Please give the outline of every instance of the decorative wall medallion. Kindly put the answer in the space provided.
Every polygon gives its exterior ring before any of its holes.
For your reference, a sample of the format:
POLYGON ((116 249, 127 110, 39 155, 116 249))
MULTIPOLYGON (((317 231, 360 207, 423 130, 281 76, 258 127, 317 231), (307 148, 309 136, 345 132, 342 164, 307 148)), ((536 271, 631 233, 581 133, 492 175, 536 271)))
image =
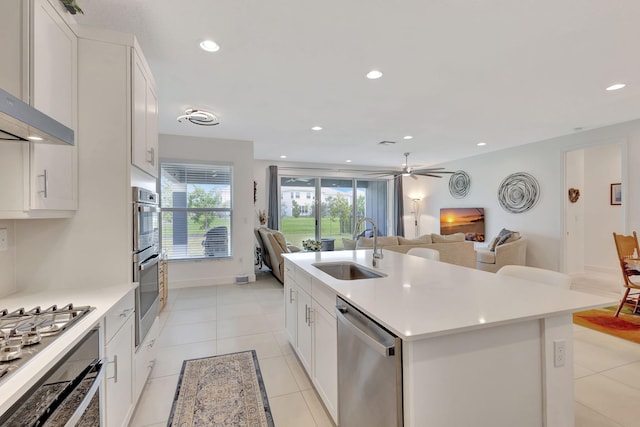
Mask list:
POLYGON ((503 209, 512 213, 522 213, 528 211, 537 203, 539 196, 539 185, 536 179, 528 173, 521 172, 508 175, 502 182, 498 190, 498 200, 503 209))
POLYGON ((470 187, 470 178, 468 174, 461 170, 459 170, 452 174, 449 180, 449 190, 451 195, 455 198, 464 198, 468 194, 470 187))
POLYGON ((569 200, 571 203, 576 203, 578 200, 580 196, 580 190, 575 188, 571 188, 568 190, 568 194, 569 200))

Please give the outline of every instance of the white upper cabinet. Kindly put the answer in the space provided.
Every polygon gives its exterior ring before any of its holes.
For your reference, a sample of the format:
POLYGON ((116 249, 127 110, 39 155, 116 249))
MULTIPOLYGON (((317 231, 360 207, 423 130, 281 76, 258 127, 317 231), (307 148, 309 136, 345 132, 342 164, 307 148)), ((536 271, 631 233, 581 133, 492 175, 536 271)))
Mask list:
POLYGON ((158 114, 156 88, 152 75, 143 57, 136 49, 132 49, 132 149, 132 164, 154 177, 158 177, 158 114))
MULTIPOLYGON (((2 88, 75 131, 77 127, 77 37, 68 24, 65 11, 58 1, 31 0, 3 2, 0 8, 0 25, 3 29, 3 42, 0 51, 4 57, 0 83, 2 88)), ((7 197, 0 198, 0 218, 59 217, 71 216, 78 206, 77 134, 75 146, 57 145, 29 142, 8 142, 0 144, 0 156, 13 167, 0 169, 0 181, 5 182, 7 197), (23 145, 18 150, 14 145, 23 145)))

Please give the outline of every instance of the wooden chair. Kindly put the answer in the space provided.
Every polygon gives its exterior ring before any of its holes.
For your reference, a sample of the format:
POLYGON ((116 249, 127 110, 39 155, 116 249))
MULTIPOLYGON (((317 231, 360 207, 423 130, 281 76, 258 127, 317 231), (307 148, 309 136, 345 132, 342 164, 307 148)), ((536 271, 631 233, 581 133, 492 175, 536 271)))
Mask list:
POLYGON ((520 278, 536 282, 542 283, 546 285, 553 286, 562 289, 570 289, 572 281, 571 276, 558 272, 534 267, 515 265, 505 265, 497 271, 497 274, 520 278))
POLYGON ((439 261, 440 257, 439 251, 434 249, 428 248, 411 248, 407 253, 407 254, 437 261, 439 261))
POLYGON ((637 270, 638 267, 631 267, 627 264, 626 260, 630 258, 636 258, 640 257, 640 249, 638 245, 637 233, 634 231, 632 236, 627 236, 619 234, 613 233, 621 270, 623 276, 625 291, 615 315, 616 318, 625 304, 633 305, 636 314, 640 300, 640 281, 632 281, 633 276, 640 276, 640 271, 637 270))

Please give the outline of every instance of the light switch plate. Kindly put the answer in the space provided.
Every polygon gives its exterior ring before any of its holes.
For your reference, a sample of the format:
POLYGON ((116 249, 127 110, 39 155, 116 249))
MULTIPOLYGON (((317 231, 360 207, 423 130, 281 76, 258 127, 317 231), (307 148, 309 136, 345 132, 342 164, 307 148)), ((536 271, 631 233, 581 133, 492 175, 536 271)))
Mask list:
POLYGON ((4 251, 8 250, 8 234, 7 229, 0 229, 0 251, 4 251))

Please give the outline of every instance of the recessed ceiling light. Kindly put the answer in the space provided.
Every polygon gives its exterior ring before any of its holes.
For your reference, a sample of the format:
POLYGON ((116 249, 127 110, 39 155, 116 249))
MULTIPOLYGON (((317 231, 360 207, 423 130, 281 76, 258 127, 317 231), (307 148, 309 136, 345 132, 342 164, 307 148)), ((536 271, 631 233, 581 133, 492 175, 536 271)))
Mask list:
POLYGON ((488 144, 485 142, 479 142, 478 141, 477 146, 485 146, 488 144))
POLYGON ((323 129, 322 127, 318 126, 313 126, 311 129, 315 131, 319 131, 323 129))
POLYGON ((408 140, 414 139, 413 138, 413 136, 409 135, 405 136, 404 135, 403 139, 408 140))
POLYGON ((283 159, 287 158, 287 156, 285 155, 281 155, 280 158, 283 159))
POLYGON ((614 84, 606 88, 607 91, 613 91, 621 89, 625 87, 626 85, 627 84, 619 83, 618 84, 614 84))
POLYGON ((43 138, 36 136, 28 136, 27 139, 34 141, 42 141, 43 139, 43 138))
POLYGON ((381 77, 382 77, 383 73, 377 70, 372 70, 366 74, 366 77, 370 79, 377 79, 381 77))
POLYGON ((200 44, 201 49, 202 49, 208 52, 214 52, 219 51, 220 47, 217 43, 212 40, 203 40, 200 44))
POLYGON ((350 163, 353 161, 351 160, 346 160, 346 163, 350 163))

